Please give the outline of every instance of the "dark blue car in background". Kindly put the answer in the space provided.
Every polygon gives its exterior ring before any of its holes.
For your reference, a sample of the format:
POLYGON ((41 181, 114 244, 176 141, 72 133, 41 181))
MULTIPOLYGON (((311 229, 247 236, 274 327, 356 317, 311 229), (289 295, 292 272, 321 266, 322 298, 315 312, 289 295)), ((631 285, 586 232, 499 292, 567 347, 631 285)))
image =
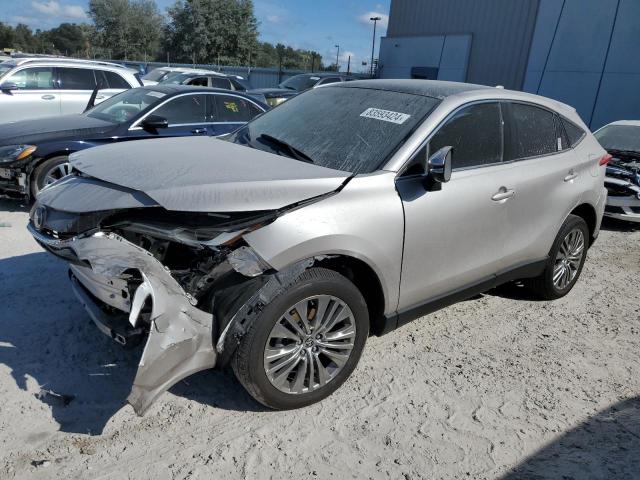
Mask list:
POLYGON ((23 121, 0 125, 0 192, 30 196, 34 196, 44 187, 70 173, 69 155, 77 151, 108 143, 141 139, 198 135, 219 136, 230 133, 270 108, 248 95, 221 89, 175 85, 159 85, 128 90, 110 98, 82 114, 23 121))

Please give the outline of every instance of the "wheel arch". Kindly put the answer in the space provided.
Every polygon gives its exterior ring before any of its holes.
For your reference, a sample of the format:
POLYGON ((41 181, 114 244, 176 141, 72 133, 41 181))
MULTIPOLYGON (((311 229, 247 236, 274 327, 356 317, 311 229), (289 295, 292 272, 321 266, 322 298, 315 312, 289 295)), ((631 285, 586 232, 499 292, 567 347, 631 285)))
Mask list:
POLYGON ((589 245, 592 245, 595 239, 595 233, 597 226, 597 215, 596 210, 591 204, 587 203, 582 203, 574 208, 570 213, 570 215, 574 215, 579 217, 583 219, 586 223, 589 230, 589 245))

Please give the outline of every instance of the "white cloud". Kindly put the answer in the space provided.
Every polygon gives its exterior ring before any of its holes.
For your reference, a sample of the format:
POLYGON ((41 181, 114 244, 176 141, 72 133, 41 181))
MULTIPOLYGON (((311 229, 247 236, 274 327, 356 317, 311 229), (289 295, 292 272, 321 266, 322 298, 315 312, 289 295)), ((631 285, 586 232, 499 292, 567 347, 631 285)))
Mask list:
POLYGON ((76 5, 62 5, 58 2, 54 0, 42 1, 33 0, 31 3, 33 9, 42 14, 51 17, 62 17, 72 19, 86 19, 86 14, 82 6, 76 5))
POLYGON ((283 19, 281 16, 273 14, 271 14, 266 16, 266 21, 272 24, 278 24, 282 23, 283 19))
POLYGON ((379 17, 382 19, 378 21, 378 26, 386 29, 388 26, 389 16, 386 14, 379 11, 372 11, 363 14, 357 17, 358 21, 363 24, 370 25, 373 23, 370 19, 373 17, 379 17))

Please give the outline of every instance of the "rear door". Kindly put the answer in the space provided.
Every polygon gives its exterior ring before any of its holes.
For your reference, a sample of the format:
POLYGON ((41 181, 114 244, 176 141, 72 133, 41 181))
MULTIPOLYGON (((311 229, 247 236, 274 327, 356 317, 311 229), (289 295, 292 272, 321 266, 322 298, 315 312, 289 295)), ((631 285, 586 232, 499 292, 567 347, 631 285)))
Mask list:
POLYGON ((90 68, 66 66, 68 67, 56 67, 57 79, 57 85, 59 89, 61 97, 61 114, 67 114, 82 113, 86 107, 93 91, 97 84, 93 69, 90 68))
POLYGON ((511 161, 518 174, 516 181, 516 194, 512 200, 508 214, 509 230, 504 247, 504 260, 509 265, 529 263, 544 259, 548 253, 562 223, 568 214, 575 206, 580 194, 579 184, 581 177, 589 176, 589 171, 582 168, 577 164, 577 158, 560 126, 556 113, 536 105, 516 102, 505 102, 502 107, 505 114, 505 161, 511 161))
POLYGON ((218 136, 233 132, 263 112, 256 104, 242 97, 235 95, 226 95, 221 93, 210 95, 215 99, 211 113, 212 120, 211 129, 211 135, 218 136))
POLYGON ((4 84, 15 84, 18 88, 9 92, 0 92, 0 121, 6 122, 60 115, 61 111, 61 93, 56 87, 53 67, 29 66, 18 69, 11 75, 3 79, 4 84))

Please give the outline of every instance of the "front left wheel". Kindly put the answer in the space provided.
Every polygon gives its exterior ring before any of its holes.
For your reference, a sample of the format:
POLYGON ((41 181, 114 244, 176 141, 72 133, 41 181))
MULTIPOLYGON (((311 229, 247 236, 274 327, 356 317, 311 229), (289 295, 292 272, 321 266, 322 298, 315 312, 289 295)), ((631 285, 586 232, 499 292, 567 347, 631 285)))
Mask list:
POLYGON ((232 366, 237 378, 249 393, 258 401, 268 407, 279 410, 300 408, 322 400, 335 391, 349 376, 356 366, 368 336, 369 322, 367 306, 359 290, 348 279, 336 272, 322 268, 312 268, 303 273, 296 283, 287 288, 263 309, 243 337, 232 361, 232 366))
POLYGON ((48 185, 72 173, 72 168, 68 156, 58 156, 46 160, 36 167, 32 175, 31 184, 31 190, 32 196, 34 199, 42 189, 48 185))

